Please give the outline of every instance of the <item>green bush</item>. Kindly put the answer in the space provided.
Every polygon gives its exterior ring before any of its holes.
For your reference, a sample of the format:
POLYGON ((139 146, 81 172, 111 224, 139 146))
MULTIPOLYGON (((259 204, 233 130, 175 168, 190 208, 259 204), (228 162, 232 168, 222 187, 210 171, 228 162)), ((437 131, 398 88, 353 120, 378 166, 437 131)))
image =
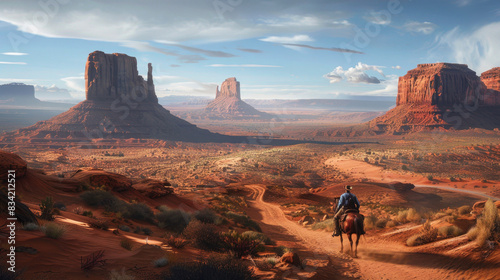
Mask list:
POLYGON ((154 220, 154 214, 150 207, 143 203, 134 203, 130 204, 126 204, 124 208, 125 208, 122 214, 123 218, 148 222, 152 223, 154 220))
POLYGON ((90 211, 86 210, 82 212, 82 215, 88 217, 92 218, 93 216, 93 215, 92 211, 90 211))
POLYGON ((499 212, 492 200, 488 199, 486 203, 481 216, 477 220, 476 226, 470 229, 467 234, 470 240, 475 240, 480 246, 484 246, 487 240, 500 242, 500 217, 499 212))
POLYGON ((40 218, 43 219, 51 221, 54 220, 54 216, 53 218, 54 212, 54 203, 52 197, 49 196, 42 200, 39 206, 40 206, 40 209, 41 213, 40 218))
POLYGON ((61 225, 54 223, 49 223, 42 227, 42 230, 47 237, 54 239, 58 239, 66 232, 66 228, 62 225, 61 225))
POLYGON ((281 257, 282 256, 286 253, 292 252, 293 250, 287 247, 281 245, 281 246, 276 247, 274 250, 274 251, 276 254, 276 255, 281 257))
POLYGON ((193 217, 201 222, 206 223, 215 224, 219 218, 212 210, 206 208, 206 209, 201 210, 196 212, 193 217))
POLYGON ((463 234, 463 230, 462 230, 456 226, 452 225, 453 226, 448 226, 440 227, 438 230, 438 235, 444 237, 455 237, 463 234))
POLYGON ((252 220, 247 216, 245 215, 241 215, 230 211, 225 214, 228 219, 232 220, 236 223, 242 225, 242 226, 255 231, 262 232, 261 228, 260 228, 259 224, 252 220))
POLYGON ((242 236, 247 237, 253 240, 257 240, 261 242, 266 245, 275 245, 275 242, 272 240, 266 235, 262 233, 253 231, 247 231, 243 233, 242 232, 242 236))
POLYGON ((120 241, 121 248, 122 247, 127 250, 131 251, 133 247, 133 244, 131 240, 125 238, 120 241))
POLYGON ((186 212, 182 210, 178 209, 170 209, 166 207, 160 207, 160 212, 156 214, 156 218, 158 222, 158 225, 160 228, 180 233, 184 230, 191 220, 191 215, 186 212))
POLYGON ((209 258, 201 262, 185 263, 181 263, 173 265, 168 273, 163 275, 160 279, 163 280, 177 280, 182 279, 205 280, 257 280, 259 279, 248 266, 248 265, 241 261, 226 257, 224 258, 209 258))
POLYGON ((196 220, 192 220, 182 233, 187 238, 193 240, 195 246, 201 249, 209 251, 222 251, 225 245, 220 233, 219 229, 214 225, 210 224, 205 224, 196 220))
POLYGON ((23 230, 30 231, 35 231, 39 230, 40 226, 34 223, 27 223, 23 225, 23 230))
POLYGON ((245 256, 256 256, 258 252, 263 251, 263 247, 260 240, 254 240, 247 236, 243 236, 235 231, 231 231, 222 235, 222 238, 225 244, 225 248, 231 252, 234 256, 234 257, 239 259, 245 256))
POLYGON ((153 265, 156 267, 165 267, 168 263, 168 259, 166 257, 162 257, 164 258, 156 259, 153 263, 153 265))
POLYGON ((80 195, 80 196, 87 205, 97 207, 104 207, 105 210, 109 212, 122 212, 126 206, 124 202, 119 199, 111 193, 107 191, 97 189, 99 190, 92 190, 86 191, 80 195))

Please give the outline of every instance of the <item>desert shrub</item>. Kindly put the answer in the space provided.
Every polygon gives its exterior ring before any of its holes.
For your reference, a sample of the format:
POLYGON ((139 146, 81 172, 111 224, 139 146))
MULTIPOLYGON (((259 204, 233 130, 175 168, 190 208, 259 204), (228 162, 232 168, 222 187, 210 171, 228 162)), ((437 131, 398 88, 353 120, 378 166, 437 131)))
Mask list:
POLYGON ((448 226, 440 227, 438 230, 438 235, 444 237, 455 237, 463 234, 463 230, 462 230, 456 226, 452 225, 453 226, 448 226))
POLYGON ((215 224, 219 218, 212 210, 206 208, 206 209, 201 210, 196 212, 193 216, 193 217, 201 222, 206 223, 215 224))
POLYGON ((224 248, 224 242, 219 232, 219 229, 215 225, 209 224, 205 224, 196 220, 192 220, 182 233, 187 238, 193 240, 195 246, 201 249, 209 251, 222 251, 224 248))
POLYGON ((465 205, 458 208, 458 214, 463 215, 469 214, 472 210, 471 206, 465 205))
POLYGON ((82 215, 87 217, 91 217, 92 219, 93 215, 92 211, 86 210, 82 212, 82 215))
POLYGON ((372 215, 368 215, 370 216, 366 216, 364 220, 364 229, 367 230, 374 229, 376 228, 376 224, 378 220, 377 217, 376 217, 372 215))
POLYGON ((270 265, 273 266, 274 266, 280 261, 280 257, 276 255, 272 256, 270 256, 265 258, 265 262, 270 265))
POLYGON ((136 278, 131 275, 128 275, 125 270, 126 269, 122 268, 121 272, 115 271, 117 270, 112 270, 110 273, 110 280, 133 280, 136 278))
POLYGON ((276 255, 281 257, 282 256, 286 253, 292 252, 292 249, 289 248, 281 245, 282 246, 277 246, 279 247, 274 248, 274 253, 275 251, 276 255))
POLYGON ((90 227, 103 230, 108 230, 109 228, 109 223, 107 221, 99 220, 93 220, 89 222, 90 227))
POLYGON ((327 220, 313 224, 312 227, 313 230, 322 230, 333 231, 335 226, 334 224, 334 220, 332 219, 327 219, 327 220))
POLYGON ((120 241, 121 248, 122 247, 127 250, 131 251, 133 247, 133 244, 131 240, 125 238, 120 241))
POLYGON ((133 203, 131 204, 126 204, 125 208, 122 214, 123 217, 127 219, 139 220, 140 221, 153 222, 154 218, 154 216, 153 212, 150 208, 150 207, 143 203, 133 203))
POLYGON ((433 181, 434 179, 435 178, 431 175, 428 175, 427 178, 429 181, 433 181))
POLYGON ((97 189, 93 190, 86 191, 80 195, 80 196, 87 205, 97 207, 104 207, 105 210, 111 212, 118 212, 123 211, 124 207, 125 207, 125 203, 109 192, 104 190, 97 189))
POLYGON ((49 223, 42 227, 42 230, 47 237, 54 239, 59 239, 65 233, 66 229, 63 225, 61 225, 54 223, 49 223))
POLYGON ((225 248, 231 252, 234 256, 234 257, 239 259, 245 256, 256 256, 258 252, 263 251, 262 243, 258 240, 254 240, 247 236, 244 236, 235 231, 230 231, 222 235, 222 238, 225 244, 225 248))
POLYGON ((216 280, 232 280, 236 279, 241 280, 255 280, 259 279, 247 265, 241 261, 226 257, 222 258, 213 258, 213 257, 201 262, 183 263, 176 264, 171 267, 169 273, 164 275, 159 279, 164 280, 193 279, 216 280))
POLYGON ((422 228, 419 233, 414 235, 407 239, 407 245, 410 246, 417 246, 429 243, 437 240, 438 230, 431 226, 429 219, 422 227, 422 228))
POLYGON ((119 225, 118 228, 119 229, 125 232, 130 232, 130 230, 131 230, 129 226, 123 225, 119 225))
POLYGON ((457 181, 455 177, 451 176, 449 178, 450 182, 456 182, 457 181))
POLYGON ((40 216, 41 219, 49 220, 50 221, 54 220, 54 216, 53 218, 54 212, 54 203, 52 197, 49 196, 42 200, 40 204, 39 203, 41 213, 40 216))
POLYGON ((376 227, 379 228, 385 228, 387 223, 387 220, 383 219, 379 219, 381 220, 377 220, 377 222, 375 224, 376 227))
POLYGON ((262 232, 261 228, 260 228, 259 224, 252 220, 247 216, 245 215, 241 215, 230 211, 225 214, 227 218, 232 220, 236 223, 241 225, 249 229, 251 229, 255 231, 262 232))
POLYGON ((389 220, 388 222, 387 220, 386 226, 385 224, 386 228, 391 228, 397 226, 397 223, 395 221, 391 220, 389 220))
POLYGON ((153 265, 156 267, 163 267, 167 265, 168 263, 168 259, 166 257, 162 257, 162 258, 157 259, 153 261, 153 265))
POLYGON ((406 171, 409 170, 408 167, 409 166, 403 165, 402 166, 402 170, 406 171))
POLYGON ((401 211, 399 211, 395 219, 397 222, 401 223, 416 222, 420 222, 422 218, 422 217, 415 209, 411 208, 410 209, 401 211))
POLYGON ((266 245, 275 245, 275 242, 272 240, 266 235, 262 233, 253 231, 247 231, 243 233, 241 235, 249 238, 253 240, 257 240, 261 242, 266 245))
POLYGON ((178 209, 170 209, 166 207, 160 207, 160 212, 156 214, 156 218, 158 222, 158 226, 163 229, 165 229, 179 233, 183 231, 189 223, 192 217, 186 212, 182 210, 178 209))
POLYGON ((153 233, 151 229, 150 228, 137 226, 134 230, 134 233, 139 234, 143 233, 144 234, 149 236, 153 233))
POLYGON ((23 230, 30 231, 35 231, 39 230, 40 226, 34 223, 27 223, 23 225, 23 230))
POLYGON ((467 234, 470 240, 475 240, 481 247, 485 244, 487 240, 494 241, 500 241, 500 217, 499 212, 492 200, 488 198, 488 200, 485 204, 482 214, 477 220, 476 226, 470 229, 467 234))
POLYGON ((184 248, 189 242, 186 240, 181 238, 175 237, 172 235, 170 235, 170 236, 166 238, 166 244, 173 248, 180 249, 184 248))
POLYGON ((53 207, 58 209, 62 211, 65 211, 66 209, 66 205, 64 203, 60 202, 55 202, 53 205, 53 207))
POLYGON ((449 215, 443 212, 439 212, 435 214, 434 213, 433 219, 439 219, 444 217, 449 216, 449 215))

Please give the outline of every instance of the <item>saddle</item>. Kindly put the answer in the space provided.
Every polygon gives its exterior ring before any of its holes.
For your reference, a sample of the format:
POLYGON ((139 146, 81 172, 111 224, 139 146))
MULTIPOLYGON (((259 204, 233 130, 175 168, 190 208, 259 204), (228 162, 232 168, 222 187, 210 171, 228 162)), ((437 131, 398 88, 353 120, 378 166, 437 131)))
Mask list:
POLYGON ((344 214, 341 216, 340 221, 343 222, 345 221, 349 213, 359 213, 359 210, 357 209, 348 209, 346 210, 345 210, 344 214))

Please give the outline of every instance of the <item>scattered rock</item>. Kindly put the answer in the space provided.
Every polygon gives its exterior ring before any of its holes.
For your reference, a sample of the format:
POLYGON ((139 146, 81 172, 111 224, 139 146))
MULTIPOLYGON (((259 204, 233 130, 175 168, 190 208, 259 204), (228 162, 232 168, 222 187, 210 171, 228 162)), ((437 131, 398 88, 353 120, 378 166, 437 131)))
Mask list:
POLYGON ((291 264, 297 267, 302 267, 302 264, 298 255, 296 254, 298 253, 289 252, 287 253, 286 253, 281 257, 280 262, 285 263, 291 264))
POLYGON ((300 224, 305 225, 309 225, 314 223, 315 221, 316 220, 312 217, 308 215, 303 217, 297 222, 300 224))

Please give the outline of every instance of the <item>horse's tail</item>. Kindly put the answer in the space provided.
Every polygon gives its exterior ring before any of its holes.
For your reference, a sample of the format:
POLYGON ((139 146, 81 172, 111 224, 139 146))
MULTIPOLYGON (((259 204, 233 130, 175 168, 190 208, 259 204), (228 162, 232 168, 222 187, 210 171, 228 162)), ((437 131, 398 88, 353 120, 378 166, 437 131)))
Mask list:
POLYGON ((354 220, 354 227, 356 234, 360 235, 364 235, 365 234, 364 227, 364 218, 357 215, 356 216, 354 220))

